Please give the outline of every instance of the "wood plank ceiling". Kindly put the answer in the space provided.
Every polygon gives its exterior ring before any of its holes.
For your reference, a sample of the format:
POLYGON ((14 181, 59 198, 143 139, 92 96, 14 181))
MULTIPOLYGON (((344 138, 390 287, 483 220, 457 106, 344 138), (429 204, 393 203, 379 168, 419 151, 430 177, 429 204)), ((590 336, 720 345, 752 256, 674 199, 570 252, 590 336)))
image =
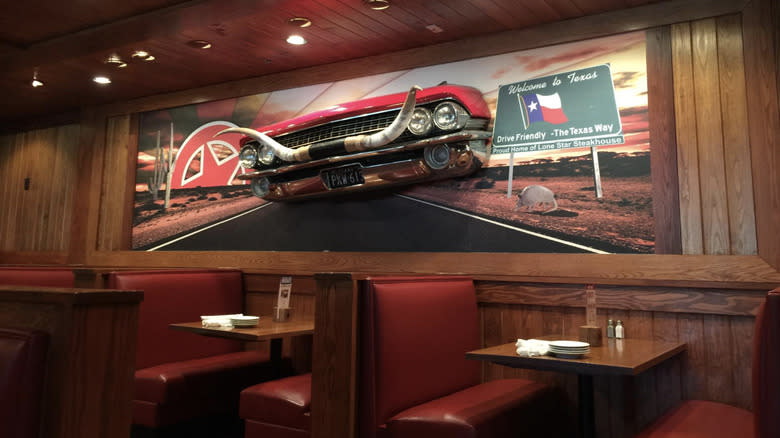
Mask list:
POLYGON ((389 0, 391 7, 381 11, 371 10, 363 0, 100 0, 38 0, 26 1, 4 1, 0 7, 0 88, 4 104, 0 106, 0 128, 21 120, 75 111, 83 107, 180 90, 450 41, 653 3, 660 0, 389 0), (130 54, 139 49, 149 51, 155 58, 153 62, 133 61, 130 54), (115 53, 129 64, 121 69, 104 64, 103 60, 115 53), (307 45, 293 46, 284 41, 293 32, 308 39, 307 45), (295 16, 311 19, 311 26, 300 29, 287 21, 295 16), (187 41, 206 40, 213 44, 210 50, 190 48, 187 41), (91 79, 98 74, 109 75, 113 83, 103 86, 95 84, 91 79), (34 89, 30 84, 35 70, 45 86, 34 89))

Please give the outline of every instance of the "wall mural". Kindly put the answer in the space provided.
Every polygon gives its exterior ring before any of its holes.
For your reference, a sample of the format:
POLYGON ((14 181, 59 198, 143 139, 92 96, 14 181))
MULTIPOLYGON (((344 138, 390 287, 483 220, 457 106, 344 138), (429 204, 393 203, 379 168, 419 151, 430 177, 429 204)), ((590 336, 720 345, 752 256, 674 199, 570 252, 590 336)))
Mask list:
POLYGON ((644 32, 637 32, 610 37, 271 92, 145 113, 141 115, 133 231, 133 250, 173 250, 499 252, 653 253, 654 249, 644 32))

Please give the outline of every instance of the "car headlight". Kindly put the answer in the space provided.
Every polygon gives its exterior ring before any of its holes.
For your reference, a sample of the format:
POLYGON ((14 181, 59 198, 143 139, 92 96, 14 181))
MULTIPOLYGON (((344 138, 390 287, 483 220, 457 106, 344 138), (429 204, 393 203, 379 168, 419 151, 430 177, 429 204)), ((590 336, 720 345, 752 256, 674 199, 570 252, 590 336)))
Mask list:
POLYGON ((253 168, 258 161, 258 152, 254 145, 245 145, 241 150, 239 156, 240 165, 245 168, 253 168))
POLYGON ((264 144, 260 151, 259 157, 259 161, 265 165, 269 165, 273 163, 275 155, 273 149, 264 144))
POLYGON ((265 177, 257 179, 251 179, 251 189, 253 194, 258 197, 262 198, 268 194, 270 186, 269 180, 265 177))
POLYGON ((427 134, 432 129, 432 116, 430 111, 426 108, 421 107, 415 109, 409 122, 408 127, 409 131, 413 134, 419 136, 427 134))
POLYGON ((463 127, 469 119, 469 115, 464 108, 457 104, 452 102, 443 102, 436 107, 433 114, 433 122, 440 130, 448 130, 459 129, 463 127))
POLYGON ((450 147, 446 144, 439 144, 435 145, 429 145, 424 148, 424 159, 427 165, 433 169, 438 170, 443 169, 449 165, 450 159, 450 147))

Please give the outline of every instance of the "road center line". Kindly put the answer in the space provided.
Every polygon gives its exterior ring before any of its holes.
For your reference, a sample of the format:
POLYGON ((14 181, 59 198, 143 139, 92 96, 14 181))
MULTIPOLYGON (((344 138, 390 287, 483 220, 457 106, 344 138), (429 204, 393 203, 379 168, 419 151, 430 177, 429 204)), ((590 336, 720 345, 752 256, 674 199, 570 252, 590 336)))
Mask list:
POLYGON ((244 212, 228 218, 221 221, 202 228, 167 242, 146 250, 147 252, 154 251, 161 248, 176 242, 187 238, 202 232, 209 229, 238 218, 247 214, 252 213, 260 209, 272 204, 272 202, 268 202, 264 204, 244 212))
POLYGON ((560 239, 534 232, 510 225, 458 210, 436 204, 426 201, 400 194, 396 194, 396 196, 404 198, 413 201, 428 205, 476 219, 489 223, 536 237, 548 240, 594 253, 601 254, 609 254, 611 253, 600 250, 560 239))

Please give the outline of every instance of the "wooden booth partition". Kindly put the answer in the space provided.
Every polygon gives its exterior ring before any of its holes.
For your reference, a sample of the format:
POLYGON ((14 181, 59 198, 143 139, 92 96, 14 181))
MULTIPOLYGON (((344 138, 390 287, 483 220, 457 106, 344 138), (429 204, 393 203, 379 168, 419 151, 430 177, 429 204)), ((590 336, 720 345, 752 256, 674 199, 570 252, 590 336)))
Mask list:
POLYGON ((0 286, 0 327, 41 330, 48 334, 49 340, 42 404, 42 412, 40 436, 50 438, 82 438, 129 437, 131 422, 131 407, 139 304, 143 296, 141 291, 130 291, 0 286))
MULTIPOLYGON (((244 308, 246 314, 270 318, 277 301, 279 287, 282 275, 258 273, 252 270, 243 270, 245 301, 244 308)), ((290 303, 291 311, 289 320, 313 320, 315 313, 315 299, 316 283, 314 277, 310 276, 297 275, 291 276, 292 284, 290 303)), ((296 336, 284 341, 282 349, 282 356, 290 358, 294 373, 299 374, 311 371, 312 357, 312 336, 296 336)), ((248 344, 246 348, 269 349, 268 341, 248 344)))

